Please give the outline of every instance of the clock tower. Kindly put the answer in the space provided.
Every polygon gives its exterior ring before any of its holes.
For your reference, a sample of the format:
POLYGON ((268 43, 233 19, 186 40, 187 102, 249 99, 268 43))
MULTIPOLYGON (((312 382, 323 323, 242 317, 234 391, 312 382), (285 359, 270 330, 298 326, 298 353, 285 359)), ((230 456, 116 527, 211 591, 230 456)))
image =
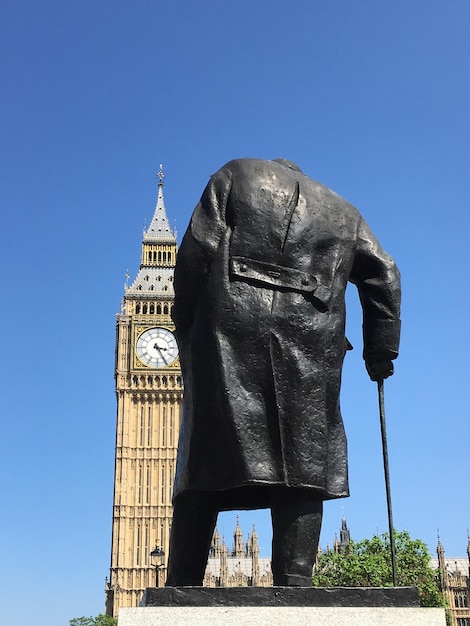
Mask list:
POLYGON ((172 492, 175 469, 183 390, 181 372, 171 313, 174 298, 173 277, 177 250, 176 233, 171 230, 166 213, 163 194, 164 175, 160 164, 157 202, 150 226, 143 234, 141 263, 137 276, 130 286, 126 284, 121 312, 117 315, 115 377, 117 404, 113 521, 110 578, 107 584, 106 614, 117 616, 119 607, 138 607, 145 587, 164 585, 172 514, 172 492), (160 556, 152 565, 150 554, 153 550, 160 556))

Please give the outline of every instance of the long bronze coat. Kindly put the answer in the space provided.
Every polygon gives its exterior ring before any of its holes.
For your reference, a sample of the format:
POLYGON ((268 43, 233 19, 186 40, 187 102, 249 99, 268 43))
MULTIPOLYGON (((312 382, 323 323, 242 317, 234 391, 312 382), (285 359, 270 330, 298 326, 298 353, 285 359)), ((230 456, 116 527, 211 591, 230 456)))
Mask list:
POLYGON ((364 358, 375 355, 393 359, 398 355, 400 290, 399 273, 391 257, 385 253, 357 210, 337 194, 301 173, 294 164, 244 158, 230 162, 212 176, 194 212, 179 251, 175 273, 175 303, 173 313, 181 357, 185 389, 174 496, 188 490, 217 491, 224 495, 222 508, 267 506, 260 496, 265 491, 251 486, 283 485, 315 489, 323 499, 348 496, 346 439, 339 404, 342 363, 346 347, 345 330, 345 291, 348 280, 357 285, 363 309, 364 358))

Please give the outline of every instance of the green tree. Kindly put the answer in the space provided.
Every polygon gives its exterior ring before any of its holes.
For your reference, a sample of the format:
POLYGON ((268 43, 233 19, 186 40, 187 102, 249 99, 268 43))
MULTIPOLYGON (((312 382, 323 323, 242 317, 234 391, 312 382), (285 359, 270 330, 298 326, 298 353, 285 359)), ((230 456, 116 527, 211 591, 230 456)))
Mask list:
POLYGON ((84 617, 74 618, 69 621, 69 626, 117 626, 117 619, 107 615, 100 614, 95 617, 84 617))
MULTIPOLYGON (((331 552, 319 555, 314 571, 313 582, 314 587, 357 586, 377 587, 384 586, 393 586, 389 534, 385 533, 357 542, 351 541, 337 553, 331 552)), ((398 586, 417 586, 421 606, 429 607, 444 606, 444 600, 438 586, 438 574, 430 565, 431 556, 425 543, 420 540, 413 540, 407 531, 399 532, 395 531, 396 565, 398 586)))

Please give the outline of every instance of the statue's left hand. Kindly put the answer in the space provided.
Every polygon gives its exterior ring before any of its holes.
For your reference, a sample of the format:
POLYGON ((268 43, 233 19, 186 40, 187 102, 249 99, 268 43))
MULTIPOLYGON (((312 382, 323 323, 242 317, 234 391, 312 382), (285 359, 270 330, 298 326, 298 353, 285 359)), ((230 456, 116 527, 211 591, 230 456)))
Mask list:
POLYGON ((369 376, 372 381, 383 380, 394 374, 394 369, 393 362, 389 359, 382 359, 372 360, 373 359, 366 361, 366 368, 368 372, 369 376))

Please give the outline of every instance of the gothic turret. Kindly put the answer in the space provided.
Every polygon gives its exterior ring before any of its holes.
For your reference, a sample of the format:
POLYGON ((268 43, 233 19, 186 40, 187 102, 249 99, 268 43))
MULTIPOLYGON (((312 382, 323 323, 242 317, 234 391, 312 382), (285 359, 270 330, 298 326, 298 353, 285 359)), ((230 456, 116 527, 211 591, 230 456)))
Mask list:
POLYGON ((221 549, 220 535, 217 526, 214 532, 211 544, 211 546, 209 554, 210 557, 220 557, 221 549))
POLYGON ((243 535, 239 523, 239 518, 237 514, 236 526, 233 537, 234 541, 233 542, 232 556, 239 558, 243 558, 244 556, 243 535))
POLYGON ((253 529, 250 538, 250 547, 252 559, 252 586, 259 586, 260 582, 260 574, 259 551, 258 537, 254 524, 253 529))
POLYGON ((345 518, 343 518, 342 521, 342 525, 340 533, 340 541, 342 548, 350 542, 350 532, 348 528, 347 523, 345 518))
MULTIPOLYGON (((469 574, 468 579, 468 586, 470 590, 470 534, 468 534, 467 547, 467 553, 469 561, 469 571, 468 569, 469 574)), ((469 595, 470 597, 470 594, 469 595)))
POLYGON ((438 565, 440 577, 441 585, 441 589, 444 590, 447 585, 446 567, 445 562, 445 554, 443 546, 441 542, 439 534, 438 535, 438 543, 437 547, 438 565))
POLYGON ((340 550, 340 546, 338 538, 336 532, 335 534, 334 542, 333 546, 333 550, 335 554, 338 554, 340 550))
POLYGON ((223 537, 220 553, 220 586, 225 588, 228 584, 228 552, 226 543, 223 537))

